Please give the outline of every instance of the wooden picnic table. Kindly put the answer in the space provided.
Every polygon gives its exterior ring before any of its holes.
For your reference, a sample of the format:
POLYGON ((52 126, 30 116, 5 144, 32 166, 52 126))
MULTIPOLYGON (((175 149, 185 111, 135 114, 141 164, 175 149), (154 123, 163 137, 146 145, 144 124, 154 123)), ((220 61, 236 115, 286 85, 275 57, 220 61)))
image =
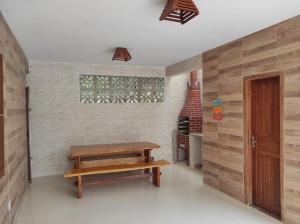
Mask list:
POLYGON ((154 159, 151 155, 151 150, 161 148, 158 144, 147 142, 129 142, 127 143, 107 144, 87 145, 71 146, 71 151, 68 159, 75 160, 75 167, 65 172, 64 177, 67 178, 76 177, 77 194, 78 198, 82 198, 82 193, 83 185, 90 185, 127 180, 132 180, 144 178, 151 178, 154 185, 158 187, 160 186, 160 167, 171 164, 167 161, 163 160, 154 161, 154 159), (144 169, 144 173, 132 173, 125 175, 101 176, 92 179, 87 176, 106 174, 112 174, 124 172, 140 171, 144 169))
POLYGON ((160 148, 160 145, 154 143, 148 142, 130 142, 126 143, 107 144, 87 145, 71 146, 71 150, 70 157, 75 160, 75 168, 81 168, 81 162, 83 158, 89 158, 89 157, 93 158, 97 157, 118 156, 125 156, 131 154, 136 154, 134 153, 142 154, 145 158, 145 162, 150 162, 151 160, 151 150, 160 148))

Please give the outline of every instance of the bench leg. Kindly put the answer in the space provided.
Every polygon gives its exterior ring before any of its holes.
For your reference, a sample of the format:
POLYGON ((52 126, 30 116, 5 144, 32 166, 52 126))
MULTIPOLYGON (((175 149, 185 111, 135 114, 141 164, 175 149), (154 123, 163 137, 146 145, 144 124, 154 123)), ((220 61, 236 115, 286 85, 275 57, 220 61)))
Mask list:
POLYGON ((79 199, 82 198, 82 176, 78 176, 77 179, 77 188, 78 190, 77 195, 79 199))
POLYGON ((154 185, 158 187, 160 186, 160 167, 156 167, 152 168, 153 177, 152 180, 154 185))

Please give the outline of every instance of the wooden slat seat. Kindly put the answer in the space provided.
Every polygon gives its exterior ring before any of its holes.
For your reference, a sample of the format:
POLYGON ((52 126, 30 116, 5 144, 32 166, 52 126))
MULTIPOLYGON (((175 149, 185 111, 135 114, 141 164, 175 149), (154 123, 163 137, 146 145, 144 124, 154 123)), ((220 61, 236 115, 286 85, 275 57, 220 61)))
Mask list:
POLYGON ((110 165, 98 167, 93 167, 74 169, 69 170, 65 172, 64 177, 66 178, 77 177, 78 197, 79 198, 83 197, 82 196, 82 176, 86 176, 100 174, 115 173, 131 171, 139 170, 152 169, 152 174, 153 184, 158 187, 160 186, 160 167, 163 166, 170 165, 169 161, 163 160, 159 160, 157 161, 145 162, 141 163, 131 164, 120 164, 110 165))
POLYGON ((112 173, 130 171, 137 170, 141 170, 149 168, 164 166, 169 165, 171 164, 168 161, 164 160, 157 160, 159 161, 155 161, 148 163, 128 164, 123 164, 111 165, 99 167, 84 168, 76 169, 72 169, 66 172, 65 171, 64 177, 67 178, 73 177, 90 175, 99 174, 112 173))
POLYGON ((146 161, 146 157, 142 156, 140 156, 138 157, 119 158, 102 159, 88 160, 83 160, 80 165, 80 168, 84 168, 99 167, 107 166, 111 165, 128 164, 133 164, 142 163, 146 161))

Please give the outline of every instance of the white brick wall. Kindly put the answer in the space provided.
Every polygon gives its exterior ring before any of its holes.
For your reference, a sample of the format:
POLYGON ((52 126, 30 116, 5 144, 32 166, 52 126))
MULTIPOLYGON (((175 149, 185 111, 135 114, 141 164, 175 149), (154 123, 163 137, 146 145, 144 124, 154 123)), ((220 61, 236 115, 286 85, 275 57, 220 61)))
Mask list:
POLYGON ((31 136, 31 152, 33 157, 32 166, 33 176, 42 176, 58 174, 62 174, 68 165, 66 157, 69 151, 70 145, 105 143, 111 143, 131 141, 151 141, 160 144, 161 148, 154 155, 158 158, 172 159, 172 130, 176 128, 176 121, 185 99, 186 85, 187 75, 182 75, 166 78, 166 82, 165 103, 149 104, 80 104, 79 79, 79 74, 96 74, 119 75, 146 76, 157 76, 164 75, 165 71, 164 67, 120 66, 56 63, 31 62, 30 69, 30 73, 27 77, 27 82, 30 89, 30 105, 32 109, 30 114, 31 136))

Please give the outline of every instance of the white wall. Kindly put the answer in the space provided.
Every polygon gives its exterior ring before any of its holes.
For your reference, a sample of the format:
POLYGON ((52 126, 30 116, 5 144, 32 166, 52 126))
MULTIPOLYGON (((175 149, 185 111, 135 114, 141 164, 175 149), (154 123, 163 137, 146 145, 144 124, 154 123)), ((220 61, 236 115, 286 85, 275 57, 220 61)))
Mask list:
POLYGON ((114 66, 79 64, 57 63, 31 62, 30 69, 30 73, 27 77, 27 82, 30 89, 30 106, 32 110, 30 114, 31 148, 31 152, 33 157, 32 166, 33 176, 42 176, 60 174, 64 172, 68 165, 66 157, 69 151, 70 145, 105 143, 111 143, 133 141, 151 141, 161 145, 161 149, 154 154, 158 158, 172 159, 172 130, 176 128, 177 118, 182 107, 185 99, 187 75, 182 75, 166 78, 165 103, 141 104, 80 104, 79 79, 79 74, 92 74, 146 76, 160 76, 165 75, 165 67, 121 66, 114 66))

